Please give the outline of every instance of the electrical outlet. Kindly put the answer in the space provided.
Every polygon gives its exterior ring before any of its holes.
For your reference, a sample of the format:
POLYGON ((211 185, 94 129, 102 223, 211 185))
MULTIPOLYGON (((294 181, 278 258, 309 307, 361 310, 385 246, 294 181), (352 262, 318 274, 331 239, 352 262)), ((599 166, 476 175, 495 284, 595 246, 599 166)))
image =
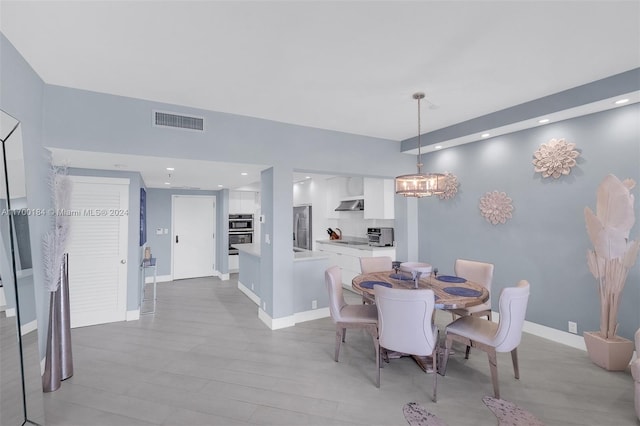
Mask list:
POLYGON ((568 324, 568 330, 570 333, 577 334, 577 323, 575 322, 569 321, 568 324))
POLYGON ((252 283, 251 286, 251 290, 254 290, 254 283, 252 283))
POLYGON ((317 309, 317 300, 312 300, 312 309, 317 309))
POLYGON ((263 301, 262 305, 263 307, 263 311, 266 311, 266 302, 263 301))

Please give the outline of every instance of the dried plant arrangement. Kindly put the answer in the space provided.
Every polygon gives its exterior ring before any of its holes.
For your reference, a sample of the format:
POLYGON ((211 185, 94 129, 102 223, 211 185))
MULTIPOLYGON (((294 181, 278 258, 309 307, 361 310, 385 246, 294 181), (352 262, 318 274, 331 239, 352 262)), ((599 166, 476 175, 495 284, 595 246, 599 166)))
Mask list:
POLYGON ((600 333, 603 338, 608 339, 616 336, 618 326, 617 317, 620 299, 627 277, 629 269, 634 265, 640 249, 640 241, 629 241, 629 233, 635 222, 634 205, 634 196, 630 193, 636 183, 630 179, 621 181, 615 176, 610 174, 600 184, 597 191, 596 213, 586 206, 584 211, 587 231, 594 248, 587 252, 587 262, 590 271, 598 281, 598 286, 600 302, 600 333))
POLYGON ((53 215, 53 230, 46 232, 43 237, 43 260, 45 276, 45 286, 50 292, 54 292, 58 290, 60 283, 60 269, 63 262, 67 242, 70 232, 70 216, 63 213, 70 210, 70 201, 72 189, 72 183, 66 172, 66 168, 62 168, 51 166, 49 174, 49 184, 52 197, 53 215))

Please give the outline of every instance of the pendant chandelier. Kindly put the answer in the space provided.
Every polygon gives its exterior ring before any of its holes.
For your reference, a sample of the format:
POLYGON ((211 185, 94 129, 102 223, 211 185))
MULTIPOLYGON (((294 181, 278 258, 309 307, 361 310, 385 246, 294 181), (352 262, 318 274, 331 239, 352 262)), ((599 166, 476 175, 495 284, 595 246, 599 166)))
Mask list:
POLYGON ((418 144, 417 167, 417 174, 412 174, 399 176, 395 178, 395 190, 396 194, 400 194, 406 197, 422 197, 435 195, 444 193, 445 187, 445 175, 440 173, 422 173, 421 170, 423 165, 421 161, 421 120, 420 100, 426 97, 424 93, 419 92, 412 95, 418 101, 418 144))

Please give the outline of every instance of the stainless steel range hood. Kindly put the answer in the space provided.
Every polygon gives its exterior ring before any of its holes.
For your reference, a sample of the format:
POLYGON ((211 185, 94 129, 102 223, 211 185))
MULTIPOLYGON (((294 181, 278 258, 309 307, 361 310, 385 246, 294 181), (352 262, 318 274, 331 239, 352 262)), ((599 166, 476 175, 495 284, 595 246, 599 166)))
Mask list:
POLYGON ((341 201, 339 206, 334 210, 336 211, 360 211, 364 210, 364 200, 362 199, 356 199, 352 200, 349 200, 341 201))

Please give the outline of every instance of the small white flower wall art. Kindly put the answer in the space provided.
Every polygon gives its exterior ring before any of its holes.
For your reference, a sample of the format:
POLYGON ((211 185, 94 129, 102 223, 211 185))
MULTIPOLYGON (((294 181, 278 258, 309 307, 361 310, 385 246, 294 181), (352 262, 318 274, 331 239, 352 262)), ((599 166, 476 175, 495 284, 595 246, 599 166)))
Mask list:
POLYGON ((512 217, 513 206, 512 205, 512 200, 506 193, 495 190, 495 191, 485 193, 480 199, 479 207, 482 215, 486 220, 494 225, 499 223, 503 224, 512 217))

